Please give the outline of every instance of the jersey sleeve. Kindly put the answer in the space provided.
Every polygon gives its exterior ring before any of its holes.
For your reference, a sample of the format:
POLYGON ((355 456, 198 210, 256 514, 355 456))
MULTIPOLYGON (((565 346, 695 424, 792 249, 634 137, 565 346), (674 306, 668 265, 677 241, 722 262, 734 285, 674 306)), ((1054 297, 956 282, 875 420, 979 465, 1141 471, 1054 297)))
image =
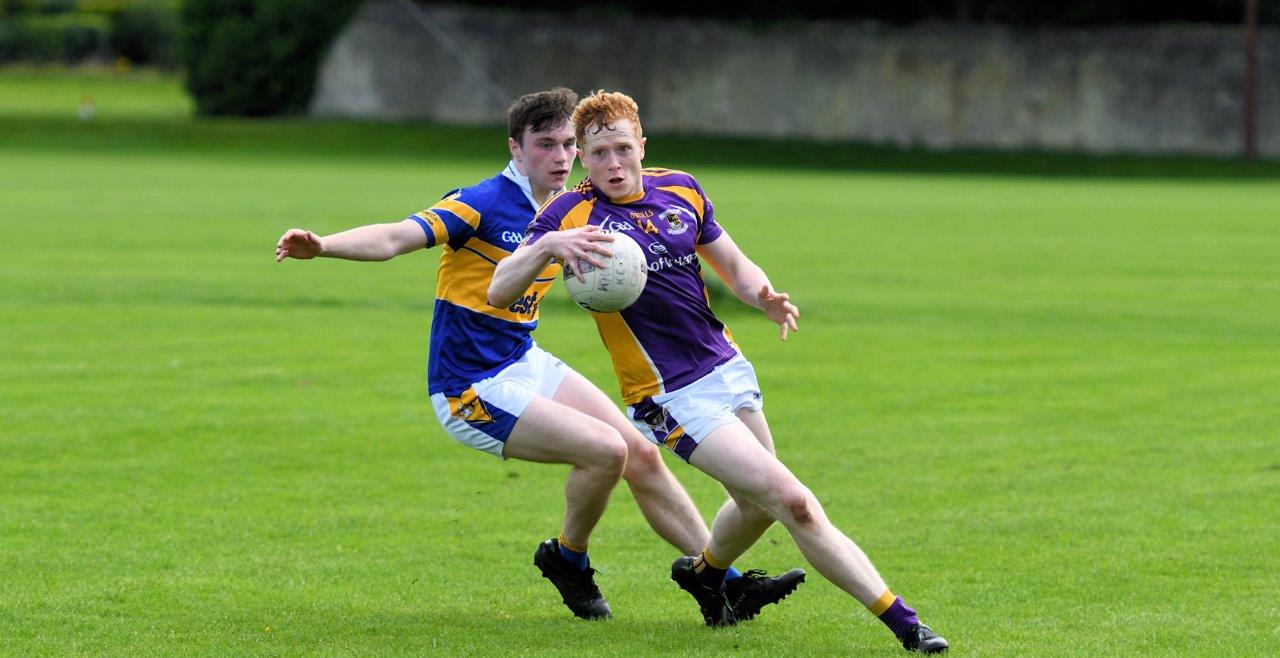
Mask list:
POLYGON ((714 206, 698 182, 693 179, 693 186, 697 193, 701 197, 703 205, 703 211, 699 222, 697 244, 702 245, 708 244, 719 238, 723 231, 716 219, 714 206))
POLYGON ((417 223, 426 234, 429 248, 443 244, 461 245, 475 233, 481 221, 481 208, 487 207, 480 195, 470 193, 468 189, 454 190, 429 208, 410 215, 407 219, 417 223))
POLYGON ((545 234, 559 230, 565 213, 565 203, 558 203, 560 197, 554 197, 541 208, 527 227, 523 244, 533 244, 545 234))

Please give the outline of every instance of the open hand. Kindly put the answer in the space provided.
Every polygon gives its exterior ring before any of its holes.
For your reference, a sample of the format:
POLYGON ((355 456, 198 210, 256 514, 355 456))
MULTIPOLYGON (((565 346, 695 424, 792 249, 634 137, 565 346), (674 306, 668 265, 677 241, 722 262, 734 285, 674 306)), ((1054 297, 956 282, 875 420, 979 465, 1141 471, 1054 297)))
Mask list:
POLYGON ((313 232, 295 228, 285 232, 276 245, 275 256, 277 262, 281 262, 287 257, 298 259, 311 259, 319 256, 322 251, 321 239, 313 232))
POLYGON ((790 297, 788 293, 775 292, 769 285, 764 285, 759 292, 758 296, 762 309, 770 320, 780 326, 780 339, 786 342, 789 331, 798 331, 797 321, 800 314, 798 308, 789 302, 790 297))

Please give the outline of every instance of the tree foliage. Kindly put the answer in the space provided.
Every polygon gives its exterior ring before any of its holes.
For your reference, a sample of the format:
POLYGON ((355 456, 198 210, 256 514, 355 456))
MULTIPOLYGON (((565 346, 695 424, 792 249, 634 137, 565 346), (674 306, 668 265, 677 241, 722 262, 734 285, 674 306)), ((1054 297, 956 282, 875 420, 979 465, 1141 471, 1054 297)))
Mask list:
POLYGON ((197 112, 203 115, 227 115, 260 116, 297 113, 304 110, 313 92, 319 63, 334 36, 348 21, 359 4, 356 0, 332 0, 322 3, 305 0, 187 0, 182 7, 181 56, 188 73, 186 83, 196 102, 197 112))

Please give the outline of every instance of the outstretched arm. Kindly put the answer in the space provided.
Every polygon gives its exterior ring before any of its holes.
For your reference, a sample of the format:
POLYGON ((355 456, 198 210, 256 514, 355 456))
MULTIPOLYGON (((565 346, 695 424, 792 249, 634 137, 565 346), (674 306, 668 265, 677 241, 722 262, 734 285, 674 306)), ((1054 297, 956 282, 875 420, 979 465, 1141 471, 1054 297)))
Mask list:
POLYGON ((726 232, 709 243, 697 248, 698 255, 709 264, 743 302, 762 310, 771 321, 779 325, 781 340, 786 341, 789 331, 798 331, 799 309, 789 301, 789 294, 775 291, 762 269, 749 259, 726 232))
MULTIPOLYGON (((552 231, 536 237, 534 241, 522 243, 512 254, 498 263, 488 291, 488 304, 500 308, 508 306, 525 293, 540 273, 553 258, 562 262, 582 260, 602 269, 606 265, 596 255, 611 257, 612 252, 606 243, 614 241, 613 236, 600 230, 599 226, 589 225, 580 228, 563 231, 552 231)), ((575 267, 575 273, 579 279, 583 278, 575 267)))
POLYGON ((308 259, 319 257, 330 257, 361 261, 383 261, 427 246, 427 236, 416 222, 406 220, 401 222, 366 225, 323 237, 304 229, 291 229, 285 232, 278 242, 275 253, 277 263, 287 258, 308 259))

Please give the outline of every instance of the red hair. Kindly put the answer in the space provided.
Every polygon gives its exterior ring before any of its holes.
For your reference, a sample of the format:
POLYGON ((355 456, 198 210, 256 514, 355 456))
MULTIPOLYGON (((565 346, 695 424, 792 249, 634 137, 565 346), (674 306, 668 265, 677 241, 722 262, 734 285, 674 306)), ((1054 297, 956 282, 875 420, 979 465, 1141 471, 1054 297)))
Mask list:
POLYGON ((579 146, 584 144, 587 128, 592 125, 598 125, 596 132, 609 126, 612 122, 622 119, 628 119, 634 124, 636 139, 642 138, 642 130, 638 112, 638 106, 632 98, 620 92, 609 92, 598 90, 579 101, 573 112, 571 119, 579 146))

